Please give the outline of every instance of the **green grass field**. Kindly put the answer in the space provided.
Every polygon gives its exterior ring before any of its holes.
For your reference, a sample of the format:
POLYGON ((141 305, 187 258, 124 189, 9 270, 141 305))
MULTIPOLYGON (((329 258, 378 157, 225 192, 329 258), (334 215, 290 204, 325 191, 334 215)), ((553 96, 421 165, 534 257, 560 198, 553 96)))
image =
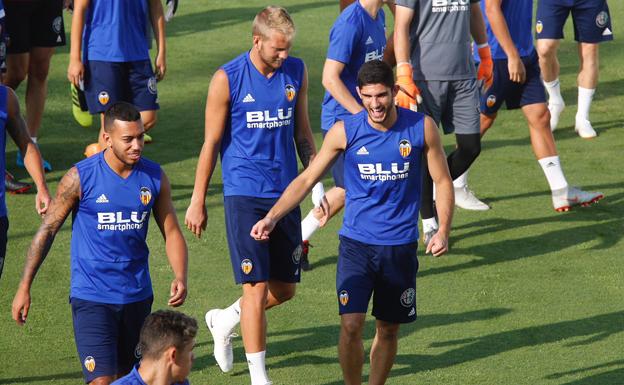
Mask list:
MULTIPOLYGON (((624 2, 610 1, 616 41, 601 46, 601 80, 592 109, 591 119, 600 136, 592 140, 581 140, 573 131, 576 96, 575 79, 578 63, 569 22, 561 51, 563 92, 568 107, 555 137, 569 183, 604 192, 607 197, 597 205, 561 214, 553 212, 547 183, 531 151, 526 124, 519 111, 503 112, 483 142, 483 152, 471 171, 471 186, 493 209, 485 213, 456 210, 449 254, 439 259, 421 255, 417 297, 419 320, 403 327, 396 361, 388 384, 624 385, 624 183, 621 130, 624 123, 624 48, 619 21, 624 20, 624 2)), ((194 0, 181 2, 180 11, 168 27, 168 74, 159 86, 161 109, 154 135, 155 143, 145 147, 145 155, 161 163, 172 181, 174 202, 181 223, 192 192, 196 161, 203 139, 203 119, 206 93, 211 74, 221 65, 250 47, 251 18, 266 3, 259 1, 194 0)), ((21 329, 11 320, 10 307, 24 262, 25 252, 39 223, 32 196, 8 196, 11 223, 4 276, 0 282, 0 384, 80 384, 82 379, 74 343, 68 302, 70 222, 64 225, 32 288, 32 306, 27 325, 21 329)), ((275 384, 341 384, 341 375, 336 348, 339 319, 335 300, 334 279, 340 221, 338 217, 312 239, 311 259, 314 269, 304 275, 296 297, 290 303, 269 312, 268 370, 275 384)), ((201 324, 191 382, 195 384, 249 384, 241 338, 235 339, 235 369, 222 375, 213 358, 211 337, 202 320, 207 309, 229 305, 241 292, 233 282, 225 237, 220 172, 216 172, 208 195, 209 227, 203 238, 197 240, 185 230, 190 256, 189 297, 181 310, 196 317, 201 324)), ((73 121, 66 72, 69 48, 64 47, 54 56, 49 85, 49 95, 40 140, 41 149, 56 170, 46 176, 52 192, 66 169, 82 158, 83 147, 94 140, 97 129, 82 129, 73 121)), ((310 114, 318 145, 322 140, 318 129, 322 89, 320 78, 329 29, 339 10, 336 0, 289 0, 281 2, 290 10, 299 30, 291 54, 305 59, 310 73, 310 114)), ((149 239, 152 253, 151 268, 155 292, 154 309, 165 308, 171 274, 157 227, 152 223, 149 239)), ((21 178, 27 175, 14 167, 15 146, 7 147, 8 169, 21 178)), ((374 322, 368 319, 364 346, 370 348, 374 322)), ((308 199, 302 206, 304 213, 311 207, 308 199)), ((18 90, 23 102, 24 85, 18 90)), ((451 136, 444 140, 451 149, 451 136)))

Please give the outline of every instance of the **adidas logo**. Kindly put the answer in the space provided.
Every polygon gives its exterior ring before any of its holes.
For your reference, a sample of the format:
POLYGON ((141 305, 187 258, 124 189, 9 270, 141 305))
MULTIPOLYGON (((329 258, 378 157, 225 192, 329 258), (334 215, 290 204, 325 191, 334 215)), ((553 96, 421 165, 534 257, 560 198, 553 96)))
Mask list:
POLYGON ((612 35, 612 31, 608 28, 605 28, 605 29, 602 34, 602 36, 608 36, 612 35))
POLYGON ((104 193, 97 198, 96 203, 109 203, 109 201, 105 195, 104 193))
POLYGON ((56 43, 57 42, 58 43, 62 42, 62 39, 60 35, 57 37, 56 43))
POLYGON ((252 95, 248 93, 244 98, 242 102, 245 103, 250 103, 255 102, 255 100, 252 95))
POLYGON ((369 153, 365 147, 363 146, 355 153, 358 155, 369 155, 369 153))
POLYGON ((549 162, 546 166, 548 168, 556 166, 557 165, 553 162, 549 162))
POLYGON ((413 306, 410 312, 409 311, 408 317, 411 316, 415 315, 416 311, 415 313, 415 309, 413 306))
POLYGON ((374 42, 371 36, 369 36, 365 43, 367 45, 373 44, 374 42))

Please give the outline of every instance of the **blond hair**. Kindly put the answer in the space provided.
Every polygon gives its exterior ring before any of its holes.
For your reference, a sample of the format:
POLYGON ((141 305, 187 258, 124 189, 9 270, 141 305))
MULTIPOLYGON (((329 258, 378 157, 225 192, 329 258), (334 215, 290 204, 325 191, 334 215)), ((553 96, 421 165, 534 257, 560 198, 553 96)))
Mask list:
POLYGON ((252 36, 260 36, 264 39, 269 38, 272 31, 276 31, 284 35, 289 39, 293 38, 295 34, 295 27, 292 19, 284 7, 277 6, 268 6, 258 13, 254 19, 252 27, 252 36))

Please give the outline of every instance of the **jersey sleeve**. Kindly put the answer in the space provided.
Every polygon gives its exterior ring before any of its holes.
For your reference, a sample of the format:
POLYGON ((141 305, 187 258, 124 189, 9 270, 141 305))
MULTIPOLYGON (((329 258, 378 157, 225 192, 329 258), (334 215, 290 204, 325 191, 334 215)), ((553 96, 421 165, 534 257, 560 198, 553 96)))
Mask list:
POLYGON ((395 0, 395 5, 406 7, 412 9, 416 9, 417 1, 419 0, 395 0))
POLYGON ((350 61, 354 48, 359 37, 359 29, 354 26, 347 23, 342 23, 338 22, 331 29, 327 54, 327 59, 331 59, 346 64, 350 61))

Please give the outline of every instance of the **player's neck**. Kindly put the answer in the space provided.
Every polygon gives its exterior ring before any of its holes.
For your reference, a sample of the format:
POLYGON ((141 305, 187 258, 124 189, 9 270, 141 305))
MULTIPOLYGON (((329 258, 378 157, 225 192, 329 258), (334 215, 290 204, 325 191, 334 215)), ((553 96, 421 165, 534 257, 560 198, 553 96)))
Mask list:
POLYGON ((259 73, 263 75, 264 77, 269 78, 275 73, 275 69, 271 67, 264 63, 264 62, 260 56, 256 51, 257 50, 252 49, 249 56, 252 63, 259 73))
POLYGON ((170 368, 166 364, 161 361, 156 361, 150 360, 146 361, 143 359, 139 368, 138 369, 139 374, 142 380, 148 385, 170 385, 173 383, 173 379, 170 368))
POLYGON ((362 8, 375 20, 379 11, 382 7, 384 3, 380 0, 359 0, 359 2, 362 8))
POLYGON ((129 176, 133 169, 133 167, 122 162, 113 152, 111 148, 107 148, 104 153, 104 159, 113 172, 114 172, 121 177, 125 179, 129 176))

